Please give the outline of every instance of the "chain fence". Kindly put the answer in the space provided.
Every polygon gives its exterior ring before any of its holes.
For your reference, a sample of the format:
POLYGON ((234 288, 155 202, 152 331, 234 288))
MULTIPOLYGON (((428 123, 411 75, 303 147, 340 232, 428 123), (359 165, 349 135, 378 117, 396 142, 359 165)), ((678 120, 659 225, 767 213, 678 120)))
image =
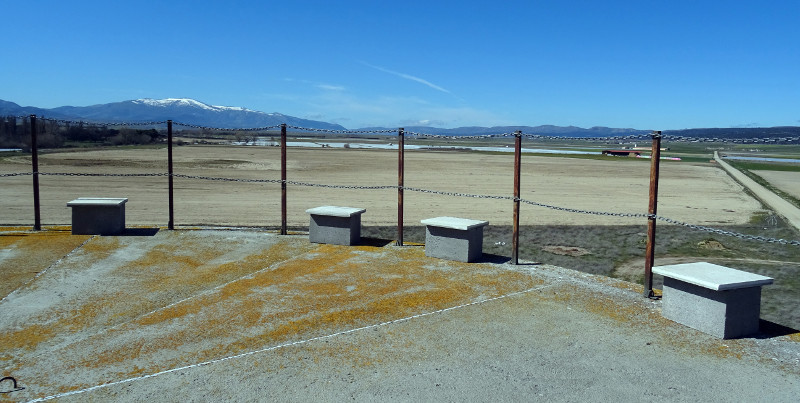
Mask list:
MULTIPOLYGON (((55 172, 17 172, 0 174, 0 178, 37 175, 48 176, 87 177, 168 177, 197 180, 252 183, 265 183, 334 189, 365 190, 383 190, 392 189, 445 196, 514 201, 537 207, 568 213, 624 218, 652 219, 698 231, 706 232, 753 241, 786 245, 800 246, 800 241, 771 238, 744 234, 721 229, 688 223, 652 214, 640 213, 624 213, 584 210, 547 204, 508 196, 487 195, 442 191, 394 185, 378 185, 370 186, 323 184, 274 179, 243 179, 179 174, 173 173, 77 173, 55 172)), ((64 125, 88 125, 118 127, 129 126, 164 126, 170 122, 174 125, 198 130, 262 132, 287 129, 296 132, 335 135, 370 134, 400 134, 411 138, 428 139, 470 140, 519 137, 536 140, 573 140, 603 142, 618 142, 643 140, 652 138, 659 134, 647 133, 637 133, 623 136, 583 137, 540 135, 520 132, 476 135, 448 135, 406 131, 402 129, 339 130, 312 128, 290 125, 278 125, 250 128, 222 128, 170 121, 126 122, 94 122, 63 119, 41 118, 41 120, 49 121, 64 125)), ((677 142, 724 142, 743 143, 800 142, 800 137, 755 138, 747 139, 731 139, 660 135, 662 140, 677 142)), ((19 115, 17 119, 28 118, 19 115)))
MULTIPOLYGON (((689 223, 657 215, 644 213, 627 213, 585 210, 552 205, 510 196, 462 193, 395 185, 342 185, 314 183, 275 179, 248 179, 177 174, 171 174, 173 178, 213 181, 253 183, 287 184, 287 185, 333 189, 360 190, 399 190, 453 197, 516 201, 533 206, 568 213, 623 218, 639 218, 646 219, 650 218, 673 225, 681 226, 695 231, 712 233, 752 241, 785 245, 800 246, 800 240, 788 240, 745 234, 732 231, 689 223)), ((50 176, 81 177, 170 177, 169 173, 133 173, 127 174, 93 173, 38 172, 37 175, 50 176)), ((0 174, 0 177, 29 176, 34 175, 33 171, 16 173, 0 174)))

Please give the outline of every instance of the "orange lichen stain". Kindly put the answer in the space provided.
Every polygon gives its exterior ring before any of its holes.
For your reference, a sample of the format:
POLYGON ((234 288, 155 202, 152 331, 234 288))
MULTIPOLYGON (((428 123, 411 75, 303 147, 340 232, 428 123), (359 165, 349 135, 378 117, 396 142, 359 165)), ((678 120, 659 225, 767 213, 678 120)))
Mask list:
MULTIPOLYGON (((0 267, 8 266, 12 268, 12 263, 20 263, 16 260, 23 259, 25 262, 32 261, 38 262, 37 267, 43 269, 79 246, 90 237, 86 236, 75 236, 60 234, 46 233, 40 233, 13 235, 3 234, 0 238, 0 248, 7 249, 13 249, 20 258, 15 259, 11 259, 0 264, 0 267)), ((30 269, 35 269, 29 264, 23 264, 30 269)))
MULTIPOLYGON (((309 247, 308 253, 270 265, 268 269, 234 281, 216 290, 144 316, 114 333, 136 331, 137 326, 150 326, 147 338, 125 344, 107 343, 104 336, 84 342, 91 352, 76 360, 75 367, 104 368, 109 371, 121 370, 131 376, 137 376, 138 366, 124 371, 127 362, 153 362, 152 371, 167 368, 179 362, 208 360, 288 342, 322 336, 472 302, 479 297, 486 298, 526 289, 542 282, 525 273, 502 269, 490 264, 470 264, 427 258, 419 247, 406 249, 320 245, 309 247)), ((243 258, 243 264, 263 265, 270 252, 243 258)), ((372 365, 376 359, 365 352, 361 358, 357 353, 353 361, 363 366, 372 365)), ((286 246, 277 245, 274 254, 286 246)))
POLYGON ((107 323, 102 323, 101 317, 107 317, 110 312, 109 308, 116 305, 121 293, 110 293, 105 295, 93 296, 90 300, 83 302, 75 302, 72 309, 60 314, 60 320, 52 326, 59 328, 62 327, 71 332, 82 330, 90 326, 104 327, 107 323))
MULTIPOLYGON (((217 264, 209 261, 218 259, 227 252, 236 248, 236 244, 220 245, 216 248, 205 248, 200 244, 191 244, 183 243, 181 247, 169 245, 159 245, 148 251, 141 257, 115 270, 116 275, 135 278, 138 285, 125 289, 119 300, 128 302, 113 307, 113 318, 118 321, 158 309, 158 302, 164 299, 159 295, 166 295, 170 298, 179 298, 183 296, 190 296, 198 291, 210 288, 249 273, 255 272, 287 258, 299 248, 294 245, 279 243, 261 252, 243 257, 236 261, 217 264)), ((206 295, 162 310, 158 310, 136 320, 140 325, 152 325, 199 312, 204 304, 212 303, 206 295)), ((226 285, 221 291, 222 298, 244 293, 254 280, 245 278, 226 285)))
MULTIPOLYGON (((38 322, 21 331, 22 333, 15 336, 25 338, 24 344, 26 348, 31 349, 36 347, 40 344, 57 336, 83 330, 90 326, 103 327, 102 321, 98 318, 107 314, 108 307, 114 304, 117 295, 109 295, 104 297, 100 297, 81 303, 76 302, 64 305, 62 310, 49 311, 31 319, 38 322), (55 321, 49 318, 56 318, 55 321)), ((7 345, 8 341, 3 340, 3 336, 0 336, 0 345, 7 345)), ((12 338, 17 332, 11 332, 12 338)))
POLYGON ((7 235, 5 233, 20 232, 24 232, 31 231, 33 227, 23 226, 0 226, 0 232, 4 233, 3 235, 7 235))
POLYGON ((0 345, 5 349, 11 350, 14 349, 25 349, 29 350, 35 348, 38 344, 51 338, 54 334, 54 330, 46 326, 38 324, 34 324, 18 330, 7 331, 3 333, 0 333, 0 345))
POLYGON ((120 246, 120 242, 119 238, 115 237, 97 237, 91 241, 85 244, 81 249, 82 252, 89 254, 94 254, 107 255, 112 253, 117 250, 120 246))
POLYGON ((639 305, 626 302, 620 302, 611 297, 600 294, 594 294, 587 298, 585 294, 577 293, 565 286, 553 289, 546 293, 542 294, 543 298, 580 307, 581 310, 604 316, 620 323, 629 323, 646 321, 651 323, 656 322, 666 323, 667 320, 653 312, 639 305))
POLYGON ((743 353, 740 346, 736 346, 732 347, 726 344, 722 344, 722 342, 715 341, 709 344, 702 344, 698 347, 703 353, 721 358, 735 358, 741 360, 743 356, 743 353))
POLYGON ((106 350, 93 352, 93 356, 85 359, 78 365, 79 367, 98 368, 105 367, 109 365, 135 359, 140 356, 145 346, 145 340, 138 340, 136 341, 130 342, 121 347, 112 348, 106 350))
POLYGON ((191 314, 195 314, 199 311, 201 307, 193 304, 178 304, 154 312, 140 318, 136 321, 139 325, 146 326, 152 325, 174 319, 178 317, 182 317, 191 314))
POLYGON ((595 297, 593 303, 585 305, 588 311, 608 317, 619 322, 630 322, 635 319, 641 319, 642 315, 649 315, 649 313, 636 306, 629 304, 622 304, 609 298, 603 298, 595 297))
POLYGON ((150 269, 150 277, 145 283, 150 291, 171 290, 178 288, 185 288, 196 289, 217 285, 266 268, 274 264, 288 259, 294 255, 303 251, 304 247, 291 243, 281 242, 267 248, 261 252, 241 257, 234 257, 235 260, 227 262, 216 262, 215 259, 222 259, 226 253, 235 250, 238 246, 232 243, 227 245, 218 245, 214 248, 210 248, 204 243, 183 243, 179 246, 171 245, 161 245, 120 270, 135 270, 150 269))
MULTIPOLYGON (((67 386, 63 385, 58 386, 56 390, 60 393, 65 393, 74 391, 88 388, 93 386, 95 385, 83 384, 77 384, 75 385, 71 385, 67 386)), ((45 396, 41 396, 39 397, 43 397, 45 396)))
POLYGON ((632 291, 639 294, 643 292, 644 288, 642 285, 623 281, 613 281, 608 283, 610 286, 621 289, 625 290, 632 291))

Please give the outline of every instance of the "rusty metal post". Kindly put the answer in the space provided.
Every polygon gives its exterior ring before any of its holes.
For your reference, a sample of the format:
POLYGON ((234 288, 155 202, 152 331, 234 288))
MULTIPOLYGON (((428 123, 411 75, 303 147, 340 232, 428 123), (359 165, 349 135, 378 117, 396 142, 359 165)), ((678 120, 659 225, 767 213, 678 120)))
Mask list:
POLYGON ((286 158, 287 158, 286 152, 287 140, 286 130, 287 128, 286 124, 281 124, 281 224, 280 235, 287 235, 288 231, 287 230, 287 178, 286 158))
POLYGON ((168 195, 169 211, 168 230, 174 230, 174 197, 173 174, 173 124, 172 120, 168 120, 167 123, 168 147, 168 195))
POLYGON ((654 252, 656 236, 656 223, 658 186, 661 143, 661 131, 654 131, 652 135, 651 169, 649 195, 648 225, 645 264, 644 287, 643 295, 648 298, 653 297, 653 291, 652 286, 653 282, 652 269, 654 262, 654 252))
POLYGON ((514 196, 513 219, 512 244, 512 262, 515 266, 518 264, 519 248, 519 231, 520 209, 520 186, 521 164, 521 131, 517 131, 515 134, 515 150, 514 173, 514 196))
POLYGON ((396 246, 403 246, 403 234, 404 220, 403 215, 404 209, 403 205, 404 191, 403 187, 404 185, 404 128, 399 128, 398 131, 398 214, 397 237, 396 246))
POLYGON ((33 230, 40 231, 41 229, 40 200, 39 187, 38 154, 37 134, 36 115, 30 115, 31 137, 32 172, 33 181, 34 223, 33 230))

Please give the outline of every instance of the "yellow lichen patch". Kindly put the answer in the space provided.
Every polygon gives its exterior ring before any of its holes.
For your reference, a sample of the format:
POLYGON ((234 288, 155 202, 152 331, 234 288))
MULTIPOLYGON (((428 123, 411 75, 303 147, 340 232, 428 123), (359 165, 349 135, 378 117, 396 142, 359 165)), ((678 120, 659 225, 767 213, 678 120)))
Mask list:
POLYGON ((0 274, 4 280, 0 282, 0 297, 4 297, 24 284, 31 281, 39 273, 43 271, 87 240, 89 236, 72 236, 68 234, 47 232, 45 231, 26 234, 10 235, 3 233, 0 237, 0 253, 9 257, 0 259, 0 274))
POLYGON ((22 232, 26 232, 32 230, 32 227, 26 226, 0 226, 0 230, 3 234, 1 235, 5 235, 9 233, 22 232))
MULTIPOLYGON (((144 368, 154 372, 190 362, 200 362, 289 342, 321 336, 443 309, 526 289, 543 282, 527 274, 490 264, 471 264, 427 258, 421 248, 405 248, 360 246, 314 245, 302 242, 288 245, 281 243, 262 252, 242 257, 236 261, 219 263, 208 269, 210 274, 221 267, 230 270, 242 270, 250 273, 225 285, 140 317, 109 332, 86 338, 63 352, 63 370, 82 368, 98 368, 107 374, 119 373, 118 377, 135 376, 144 368), (290 256, 292 248, 309 252, 287 260, 275 260, 290 256)), ((137 278, 151 296, 160 292, 154 281, 169 281, 178 272, 193 273, 203 266, 201 259, 179 261, 171 266, 172 274, 148 273, 137 278)), ((146 252, 139 262, 166 257, 167 249, 158 249, 157 253, 146 252)), ((353 357, 353 362, 369 365, 374 362, 374 356, 353 357)), ((183 288, 194 286, 182 280, 173 282, 183 288)), ((151 270, 162 267, 154 264, 151 270)), ((143 264, 138 271, 148 268, 143 264)), ((132 266, 122 271, 134 270, 132 266)))
POLYGON ((115 303, 115 294, 99 298, 83 301, 75 301, 65 306, 61 310, 41 313, 35 317, 31 318, 32 324, 26 326, 21 329, 0 334, 0 344, 10 350, 20 348, 31 350, 59 335, 67 334, 84 329, 87 325, 101 322, 98 317, 107 315, 107 308, 115 303))
POLYGON ((588 296, 584 294, 577 294, 566 286, 550 289, 540 295, 544 298, 578 307, 583 311, 594 313, 614 320, 621 323, 629 323, 646 321, 651 323, 656 322, 666 323, 666 319, 643 307, 637 304, 627 303, 616 298, 601 294, 593 294, 588 296))
POLYGON ((50 338, 54 334, 54 329, 42 325, 34 324, 18 330, 11 330, 0 333, 0 345, 7 351, 11 351, 15 349, 33 349, 41 342, 50 338))
POLYGON ((638 284, 627 281, 601 276, 596 276, 592 278, 598 282, 609 285, 616 288, 632 291, 641 294, 644 288, 641 284, 638 284))
POLYGON ((702 344, 698 346, 703 353, 721 358, 731 358, 742 359, 743 354, 742 349, 738 346, 730 346, 720 341, 714 341, 707 344, 702 344))
POLYGON ((118 303, 121 293, 112 293, 104 295, 95 296, 83 301, 75 301, 70 305, 71 309, 61 315, 60 321, 50 326, 57 327, 64 327, 70 331, 75 331, 84 329, 88 325, 104 325, 107 320, 101 320, 101 317, 108 317, 110 313, 109 307, 118 303))
POLYGON ((148 291, 156 291, 161 289, 185 286, 194 283, 201 283, 209 277, 209 271, 213 271, 217 266, 204 266, 206 262, 219 256, 220 252, 212 248, 193 247, 189 245, 171 243, 158 245, 149 250, 141 257, 123 266, 119 267, 116 271, 124 275, 130 273, 144 273, 148 275, 142 279, 142 286, 148 291))
MULTIPOLYGON (((152 324, 169 320, 199 311, 200 307, 192 304, 200 301, 184 303, 162 310, 157 310, 160 304, 193 295, 198 291, 207 290, 226 282, 263 269, 288 258, 294 253, 298 253, 298 246, 285 242, 280 242, 257 253, 242 256, 236 243, 218 244, 210 248, 201 240, 183 239, 179 244, 175 242, 158 245, 149 250, 142 256, 116 269, 114 274, 126 278, 132 278, 136 280, 135 286, 124 289, 126 303, 114 307, 116 317, 129 318, 151 311, 157 311, 138 320, 142 324, 152 324), (224 261, 227 259, 237 259, 233 261, 224 261)), ((231 288, 245 286, 250 279, 242 279, 223 288, 223 295, 231 288)))
POLYGON ((80 251, 87 254, 100 255, 100 256, 109 255, 119 249, 120 245, 120 239, 116 237, 97 237, 83 246, 80 251))
POLYGON ((800 342, 800 332, 796 332, 798 333, 793 333, 789 335, 789 339, 795 342, 800 342))
POLYGON ((190 314, 194 314, 199 311, 200 307, 192 304, 177 304, 151 313, 137 320, 137 323, 143 326, 151 325, 173 319, 177 317, 182 317, 190 314))
POLYGON ((588 311, 610 318, 619 322, 630 322, 634 319, 638 319, 641 320, 643 316, 649 316, 650 313, 635 305, 631 304, 624 304, 610 298, 604 297, 594 296, 591 304, 585 304, 588 311))

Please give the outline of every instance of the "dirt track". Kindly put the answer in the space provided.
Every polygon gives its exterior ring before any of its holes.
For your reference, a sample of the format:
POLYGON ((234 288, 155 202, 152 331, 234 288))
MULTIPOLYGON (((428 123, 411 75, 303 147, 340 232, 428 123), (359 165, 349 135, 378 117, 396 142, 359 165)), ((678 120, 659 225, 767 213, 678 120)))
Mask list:
MULTIPOLYGON (((584 210, 630 213, 646 213, 648 202, 649 162, 621 158, 604 161, 522 155, 522 198, 549 205, 584 210)), ((658 213, 663 216, 700 225, 721 225, 747 222, 753 213, 760 211, 760 202, 742 192, 742 187, 721 170, 709 164, 666 162, 662 166, 658 213)), ((280 224, 280 185, 175 178, 175 219, 177 225, 209 224, 274 226, 280 224)), ((42 221, 46 224, 69 224, 71 211, 64 205, 71 199, 84 196, 128 197, 127 216, 129 224, 165 226, 168 220, 167 177, 81 177, 41 176, 42 221)), ((513 155, 495 155, 459 152, 437 152, 407 151, 406 155, 405 186, 451 192, 512 196, 513 155)), ((393 150, 290 149, 288 155, 288 180, 325 184, 368 186, 397 184, 397 154, 393 150)), ((279 149, 267 147, 227 147, 185 146, 175 148, 175 174, 248 179, 280 179, 279 149)), ((363 225, 396 225, 397 190, 351 190, 288 186, 289 226, 308 226, 306 209, 322 205, 341 205, 367 208, 363 225)), ((166 173, 166 149, 124 150, 120 149, 47 154, 40 157, 40 172, 103 173, 166 173)), ((496 224, 511 224, 512 202, 436 195, 405 191, 404 225, 419 225, 419 220, 433 216, 446 215, 488 220, 496 224)), ((30 224, 33 220, 31 176, 2 178, 3 207, 0 211, 0 224, 30 224)), ((600 225, 643 223, 641 219, 626 219, 563 212, 546 208, 522 205, 521 224, 577 224, 600 225)), ((20 156, 0 162, 0 173, 30 172, 30 159, 20 156)))
POLYGON ((715 160, 735 179, 745 186, 761 200, 777 213, 785 218, 789 224, 800 230, 800 210, 796 207, 768 189, 748 177, 741 172, 731 166, 719 157, 718 153, 715 151, 715 160))

